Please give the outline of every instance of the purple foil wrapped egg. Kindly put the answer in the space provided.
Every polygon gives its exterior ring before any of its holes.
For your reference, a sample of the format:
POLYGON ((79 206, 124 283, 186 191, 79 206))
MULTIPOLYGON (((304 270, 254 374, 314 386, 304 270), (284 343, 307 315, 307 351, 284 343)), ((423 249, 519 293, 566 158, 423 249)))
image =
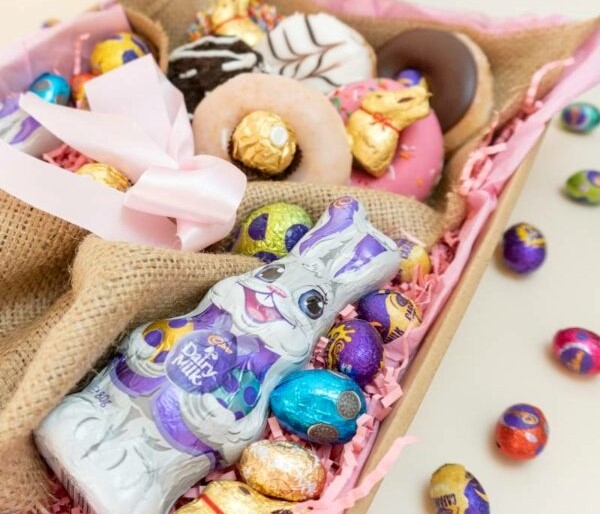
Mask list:
POLYGON ((400 293, 388 290, 380 290, 369 293, 361 298, 357 306, 357 311, 359 318, 366 320, 377 330, 386 344, 403 335, 408 329, 418 327, 421 323, 421 312, 414 302, 400 293))
POLYGON ((546 241, 542 233, 533 225, 526 223, 518 223, 506 230, 503 237, 503 259, 507 267, 516 273, 523 274, 529 273, 539 268, 545 259, 546 255, 546 241))
POLYGON ((334 326, 326 336, 330 341, 326 348, 326 364, 329 369, 340 371, 352 378, 361 386, 368 384, 381 369, 383 365, 383 342, 381 336, 369 322, 359 319, 350 319, 342 322, 334 326))
POLYGON ((563 365, 573 372, 584 375, 596 374, 600 373, 600 336, 592 331, 582 328, 576 327, 572 327, 557 331, 553 340, 553 352, 563 365))

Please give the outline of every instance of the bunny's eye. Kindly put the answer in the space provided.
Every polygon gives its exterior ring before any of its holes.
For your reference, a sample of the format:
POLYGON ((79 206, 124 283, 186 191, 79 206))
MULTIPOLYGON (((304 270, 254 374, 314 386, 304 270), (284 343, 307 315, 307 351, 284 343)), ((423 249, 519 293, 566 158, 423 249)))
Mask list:
POLYGON ((316 290, 312 289, 311 290, 304 292, 300 297, 298 302, 299 306, 303 313, 313 320, 318 319, 323 314, 325 303, 325 299, 322 293, 316 290))
POLYGON ((275 265, 270 265, 263 268, 257 273, 256 277, 266 282, 270 283, 275 281, 282 276, 285 270, 284 265, 274 264, 275 265))

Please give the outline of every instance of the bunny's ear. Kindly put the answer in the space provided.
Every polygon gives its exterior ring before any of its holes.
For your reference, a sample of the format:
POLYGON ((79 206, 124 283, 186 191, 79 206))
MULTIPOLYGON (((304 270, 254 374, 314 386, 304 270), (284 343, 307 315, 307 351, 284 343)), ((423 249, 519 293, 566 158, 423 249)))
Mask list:
MULTIPOLYGON (((334 272, 334 278, 338 279, 338 277, 351 272, 355 272, 368 265, 379 255, 390 250, 390 248, 386 247, 383 243, 373 236, 368 233, 355 245, 351 254, 350 258, 345 260, 341 267, 334 272)), ((341 253, 345 255, 346 251, 341 253)))
POLYGON ((352 226, 359 212, 364 218, 364 212, 359 202, 355 199, 349 196, 342 196, 333 201, 329 206, 326 212, 320 219, 316 226, 304 236, 297 247, 300 255, 324 241, 329 240, 333 237, 340 237, 340 233, 352 226))

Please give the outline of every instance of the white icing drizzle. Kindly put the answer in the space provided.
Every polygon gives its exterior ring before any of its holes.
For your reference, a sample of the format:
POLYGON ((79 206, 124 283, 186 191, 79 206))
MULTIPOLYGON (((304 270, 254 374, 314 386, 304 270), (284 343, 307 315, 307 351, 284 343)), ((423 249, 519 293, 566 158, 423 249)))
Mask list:
POLYGON ((212 49, 204 50, 196 48, 205 44, 212 43, 225 47, 232 45, 241 40, 236 37, 219 37, 207 36, 195 41, 182 45, 174 50, 169 57, 169 62, 191 58, 195 59, 200 58, 214 58, 225 59, 220 68, 225 72, 230 72, 256 68, 258 64, 258 57, 256 53, 252 52, 237 53, 227 49, 212 49))
POLYGON ((190 69, 186 71, 179 74, 178 77, 181 79, 186 79, 195 77, 198 73, 196 69, 190 69))
POLYGON ((277 74, 303 81, 321 91, 327 93, 344 84, 371 78, 373 73, 373 62, 367 43, 357 32, 334 17, 323 13, 312 15, 296 14, 286 18, 262 40, 255 50, 263 55, 266 66, 272 69, 277 74))

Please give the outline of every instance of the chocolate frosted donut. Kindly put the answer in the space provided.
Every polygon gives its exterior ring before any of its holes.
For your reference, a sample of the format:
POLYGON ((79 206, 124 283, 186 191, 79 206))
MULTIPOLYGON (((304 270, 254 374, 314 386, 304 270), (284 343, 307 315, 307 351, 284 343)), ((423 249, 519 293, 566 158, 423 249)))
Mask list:
POLYGON ((169 56, 169 67, 168 78, 184 95, 187 109, 191 116, 196 107, 204 97, 205 93, 212 90, 229 79, 241 73, 256 72, 264 71, 262 56, 237 37, 223 36, 206 36, 190 43, 185 44, 175 49, 169 56))
POLYGON ((382 77, 394 78, 405 69, 415 69, 422 73, 426 80, 432 95, 430 102, 439 119, 444 135, 445 146, 447 150, 452 150, 461 144, 480 127, 489 120, 493 103, 492 78, 488 61, 482 50, 466 36, 462 34, 432 29, 412 29, 401 33, 384 44, 377 52, 378 75, 382 77))

